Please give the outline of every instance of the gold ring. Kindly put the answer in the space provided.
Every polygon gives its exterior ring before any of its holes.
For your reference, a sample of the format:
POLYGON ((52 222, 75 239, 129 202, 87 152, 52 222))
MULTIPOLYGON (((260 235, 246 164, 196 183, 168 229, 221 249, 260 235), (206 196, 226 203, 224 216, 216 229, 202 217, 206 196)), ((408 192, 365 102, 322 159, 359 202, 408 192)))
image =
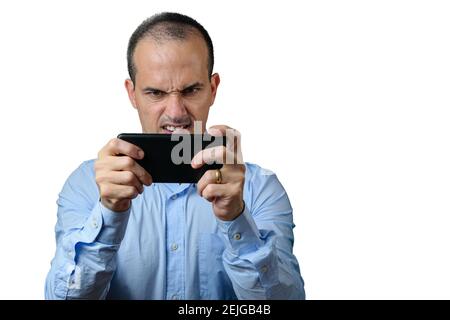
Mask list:
POLYGON ((221 184, 222 182, 222 175, 220 169, 216 169, 216 184, 221 184))

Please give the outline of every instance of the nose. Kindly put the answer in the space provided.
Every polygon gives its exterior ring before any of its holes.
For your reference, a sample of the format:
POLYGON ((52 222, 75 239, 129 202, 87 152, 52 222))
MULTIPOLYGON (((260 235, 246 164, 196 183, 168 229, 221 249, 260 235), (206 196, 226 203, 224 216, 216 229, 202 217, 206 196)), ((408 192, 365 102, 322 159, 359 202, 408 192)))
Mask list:
POLYGON ((178 92, 173 92, 168 95, 166 102, 165 114, 169 116, 170 118, 175 119, 179 118, 186 115, 187 113, 183 100, 180 93, 178 92))

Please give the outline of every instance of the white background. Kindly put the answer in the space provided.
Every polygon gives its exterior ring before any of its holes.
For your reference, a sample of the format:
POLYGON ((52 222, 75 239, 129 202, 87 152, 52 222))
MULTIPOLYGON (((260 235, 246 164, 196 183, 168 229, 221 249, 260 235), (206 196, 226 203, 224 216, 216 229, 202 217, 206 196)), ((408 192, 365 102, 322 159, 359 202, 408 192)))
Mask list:
POLYGON ((53 228, 56 221, 56 198, 67 176, 84 160, 94 158, 106 141, 120 132, 140 132, 137 114, 128 102, 123 83, 127 75, 125 54, 128 37, 142 20, 153 13, 173 10, 193 16, 209 30, 215 44, 216 66, 222 80, 216 102, 212 110, 209 125, 225 123, 242 131, 244 158, 276 172, 287 190, 294 208, 295 230, 295 254, 299 259, 309 299, 450 299, 450 166, 450 44, 450 5, 445 1, 248 1, 230 2, 160 1, 164 6, 151 1, 40 1, 0 2, 0 124, 1 142, 0 299, 43 299, 44 281, 55 249, 53 228))

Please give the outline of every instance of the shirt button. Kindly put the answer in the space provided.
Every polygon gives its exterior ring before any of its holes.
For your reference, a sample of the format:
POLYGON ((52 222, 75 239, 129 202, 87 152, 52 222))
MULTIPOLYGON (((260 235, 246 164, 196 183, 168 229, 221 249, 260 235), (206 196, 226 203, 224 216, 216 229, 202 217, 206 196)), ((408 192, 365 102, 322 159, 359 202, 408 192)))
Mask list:
POLYGON ((177 195, 175 194, 176 195, 172 195, 171 198, 173 200, 177 199, 177 195))
POLYGON ((173 300, 178 300, 178 296, 175 294, 170 298, 173 300))
POLYGON ((98 224, 96 220, 94 220, 92 221, 92 225, 94 228, 98 228, 98 224))
POLYGON ((241 238, 241 234, 240 233, 236 233, 236 235, 235 233, 233 237, 234 239, 235 240, 240 240, 241 238))
POLYGON ((268 271, 268 267, 264 265, 261 269, 262 274, 263 273, 266 273, 268 271))
POLYGON ((171 246, 171 250, 174 251, 176 251, 178 249, 178 245, 175 243, 174 242, 171 246))

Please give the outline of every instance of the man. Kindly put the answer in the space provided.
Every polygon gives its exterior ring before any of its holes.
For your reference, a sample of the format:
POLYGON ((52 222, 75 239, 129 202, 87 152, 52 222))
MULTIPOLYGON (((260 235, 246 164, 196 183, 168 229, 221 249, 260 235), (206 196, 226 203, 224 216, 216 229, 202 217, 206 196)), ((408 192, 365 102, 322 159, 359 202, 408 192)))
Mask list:
MULTIPOLYGON (((220 171, 208 170, 196 184, 172 184, 152 183, 152 177, 135 161, 143 157, 143 150, 120 139, 113 139, 101 149, 96 160, 84 162, 67 180, 58 198, 58 220, 55 228, 57 248, 46 282, 46 299, 303 299, 305 294, 298 264, 292 252, 293 240, 292 210, 286 192, 274 174, 253 164, 240 162, 240 138, 235 130, 235 134, 237 148, 221 148, 213 152, 200 151, 192 161, 192 166, 198 168, 210 160, 232 157, 232 163, 225 163, 220 171)), ((128 66, 130 77, 125 84, 132 105, 138 111, 143 131, 154 133, 193 132, 195 120, 200 122, 205 133, 209 109, 214 101, 220 79, 217 73, 213 73, 213 46, 207 31, 193 19, 183 15, 172 13, 162 13, 149 18, 140 25, 130 38, 128 49, 128 66)), ((229 127, 216 125, 208 131, 215 135, 223 135, 229 127)))

